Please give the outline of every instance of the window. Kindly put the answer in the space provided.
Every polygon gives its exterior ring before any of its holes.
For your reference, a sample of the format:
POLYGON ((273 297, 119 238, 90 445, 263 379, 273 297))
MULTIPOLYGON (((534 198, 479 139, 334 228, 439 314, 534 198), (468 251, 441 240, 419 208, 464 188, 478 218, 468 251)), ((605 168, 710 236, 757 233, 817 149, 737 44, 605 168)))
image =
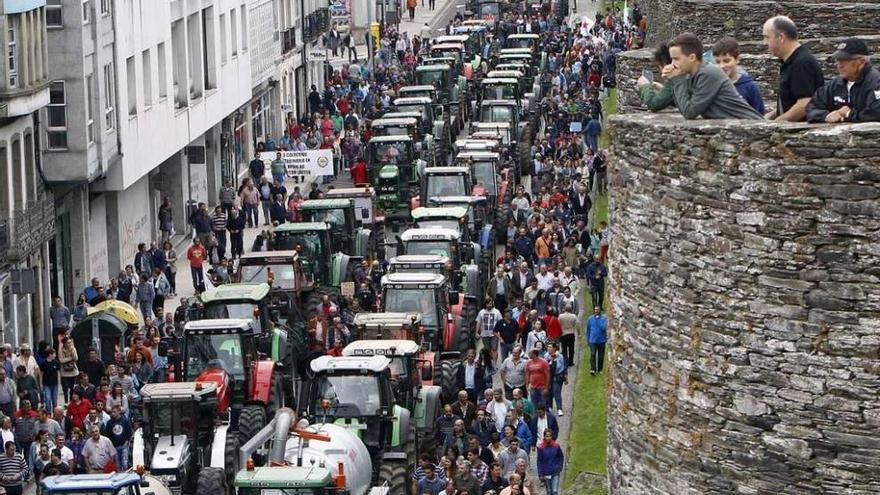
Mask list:
POLYGON ((149 49, 142 51, 143 79, 142 83, 144 106, 148 108, 152 107, 152 71, 151 54, 149 49))
POLYGON ((7 31, 7 41, 8 47, 7 51, 8 71, 8 84, 10 88, 16 88, 18 80, 17 73, 17 42, 16 35, 17 35, 13 18, 10 15, 9 19, 9 25, 7 31))
POLYGON ((221 66, 227 62, 227 37, 226 22, 226 18, 225 14, 220 14, 219 22, 220 26, 220 42, 221 62, 221 66))
POLYGON ((113 62, 104 65, 104 109, 105 129, 109 131, 115 127, 115 102, 116 98, 115 87, 115 75, 113 62))
POLYGON ((62 4, 62 0, 47 0, 45 11, 46 24, 48 28, 59 27, 57 28, 63 27, 62 4))
POLYGON ((209 7, 202 10, 202 60, 205 89, 215 89, 217 84, 216 77, 216 34, 215 36, 216 20, 214 17, 214 7, 209 7))
POLYGON ((89 23, 91 19, 91 9, 90 0, 84 0, 82 3, 82 14, 83 24, 89 23))
POLYGON ((157 44, 158 83, 158 94, 160 99, 167 98, 167 80, 166 63, 165 42, 157 44))
POLYGON ((94 109, 93 92, 93 75, 88 75, 85 80, 86 98, 85 106, 87 125, 87 136, 89 144, 95 142, 95 124, 93 107, 94 109))
POLYGON ((249 30, 248 30, 246 5, 242 5, 240 9, 241 26, 242 42, 242 52, 246 52, 248 48, 248 42, 247 37, 249 30))
POLYGON ((102 15, 106 15, 110 13, 111 9, 111 0, 100 0, 100 6, 102 15))
POLYGON ((137 90, 136 83, 135 62, 134 57, 128 57, 126 61, 127 90, 128 106, 130 116, 137 116, 137 90))
POLYGON ((50 101, 47 107, 47 144, 49 149, 67 149, 66 105, 66 100, 65 85, 64 81, 53 81, 50 86, 50 101))
POLYGON ((237 17, 237 13, 236 9, 232 9, 230 13, 231 44, 232 52, 232 57, 236 57, 238 53, 238 38, 237 34, 238 30, 237 17))

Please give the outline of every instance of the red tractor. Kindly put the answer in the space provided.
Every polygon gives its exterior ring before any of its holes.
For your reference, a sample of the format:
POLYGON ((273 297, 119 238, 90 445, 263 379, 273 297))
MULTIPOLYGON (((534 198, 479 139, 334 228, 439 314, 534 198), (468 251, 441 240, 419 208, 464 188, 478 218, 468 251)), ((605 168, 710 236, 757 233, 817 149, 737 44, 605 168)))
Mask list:
POLYGON ((251 319, 232 318, 228 319, 208 319, 188 322, 185 327, 176 368, 181 370, 180 380, 192 382, 211 382, 217 385, 217 412, 229 414, 229 420, 237 430, 240 441, 244 443, 263 427, 279 407, 283 407, 290 397, 286 390, 292 389, 293 383, 285 384, 282 371, 283 366, 259 352, 257 336, 251 319))

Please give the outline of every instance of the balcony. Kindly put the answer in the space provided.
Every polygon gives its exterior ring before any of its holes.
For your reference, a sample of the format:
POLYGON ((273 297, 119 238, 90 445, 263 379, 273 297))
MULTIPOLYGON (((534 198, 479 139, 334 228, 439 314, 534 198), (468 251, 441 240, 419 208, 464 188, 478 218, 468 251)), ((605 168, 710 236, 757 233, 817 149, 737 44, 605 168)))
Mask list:
POLYGON ((0 119, 28 115, 44 107, 49 104, 50 98, 49 89, 50 81, 46 80, 42 80, 32 84, 28 85, 23 88, 4 89, 0 91, 0 119))
POLYGON ((282 54, 286 54, 293 50, 296 46, 295 27, 291 27, 286 30, 281 32, 282 50, 282 54))
POLYGON ((41 244, 52 238, 55 233, 55 214, 54 199, 50 194, 39 201, 30 201, 24 209, 13 211, 11 217, 0 221, 0 266, 25 260, 28 256, 38 250, 41 244))

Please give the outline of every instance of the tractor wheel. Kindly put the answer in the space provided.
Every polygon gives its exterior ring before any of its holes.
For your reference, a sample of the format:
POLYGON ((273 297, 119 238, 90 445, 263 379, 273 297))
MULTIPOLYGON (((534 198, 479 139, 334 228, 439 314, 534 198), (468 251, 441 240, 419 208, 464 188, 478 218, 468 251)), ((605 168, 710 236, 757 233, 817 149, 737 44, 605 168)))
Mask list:
POLYGON ((238 426, 238 435, 239 443, 243 444, 257 434, 267 423, 266 411, 264 407, 259 405, 247 405, 240 411, 238 426))
POLYGON ((448 360, 441 363, 441 393, 444 404, 452 404, 457 398, 457 392, 456 379, 458 371, 461 366, 461 361, 457 360, 448 360))
POLYGON ((305 311, 304 318, 306 319, 310 318, 319 312, 319 309, 322 304, 322 300, 323 294, 318 290, 313 290, 309 292, 308 291, 303 307, 305 311))
POLYGON ((407 491, 407 465, 401 462, 383 461, 379 471, 379 481, 386 482, 390 488, 388 494, 405 494, 407 491))
POLYGON ((404 451, 407 457, 407 464, 414 464, 418 461, 417 440, 417 435, 416 428, 414 424, 410 424, 408 440, 404 445, 404 451))
POLYGON ((201 494, 222 494, 227 493, 225 479, 225 473, 222 468, 208 467, 202 467, 198 475, 196 493, 201 494))
POLYGON ((236 474, 240 467, 239 464, 239 446, 240 444, 237 436, 230 432, 227 435, 224 450, 224 459, 227 485, 231 487, 236 474))
POLYGON ((474 328, 477 314, 478 312, 476 305, 476 301, 472 299, 466 299, 463 304, 461 318, 461 323, 463 328, 467 329, 467 332, 462 332, 469 336, 470 334, 470 330, 474 328))
POLYGON ((418 455, 427 454, 432 457, 436 457, 437 442, 431 430, 419 434, 418 449, 418 455))
POLYGON ((273 373, 271 386, 270 387, 270 394, 267 406, 267 418, 274 418, 276 410, 287 406, 287 395, 283 389, 284 381, 282 377, 277 373, 273 373))

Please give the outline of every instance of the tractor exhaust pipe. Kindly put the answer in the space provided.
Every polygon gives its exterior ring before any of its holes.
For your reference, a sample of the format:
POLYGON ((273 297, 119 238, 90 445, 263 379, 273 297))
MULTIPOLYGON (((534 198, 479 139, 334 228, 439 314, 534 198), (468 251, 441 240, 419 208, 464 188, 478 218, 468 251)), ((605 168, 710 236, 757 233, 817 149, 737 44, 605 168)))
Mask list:
POLYGON ((276 416, 274 420, 275 426, 274 441, 270 452, 269 463, 284 461, 287 441, 291 428, 296 420, 296 412, 289 408, 281 408, 276 412, 276 416))
POLYGON ((257 450, 270 440, 275 438, 275 443, 273 446, 270 458, 270 462, 284 459, 284 451, 289 430, 296 416, 295 412, 288 408, 283 408, 278 410, 275 417, 249 440, 239 448, 240 466, 246 466, 248 461, 257 450))

